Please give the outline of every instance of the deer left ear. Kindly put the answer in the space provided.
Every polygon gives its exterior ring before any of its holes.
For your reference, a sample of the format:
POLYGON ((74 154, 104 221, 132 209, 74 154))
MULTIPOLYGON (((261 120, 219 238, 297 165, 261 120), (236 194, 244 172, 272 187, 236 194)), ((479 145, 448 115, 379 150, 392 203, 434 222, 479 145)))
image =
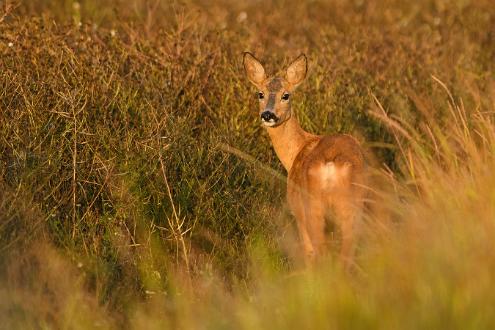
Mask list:
POLYGON ((245 52, 243 58, 243 63, 246 74, 249 80, 256 86, 260 86, 266 78, 265 71, 262 64, 249 52, 245 52))
POLYGON ((294 87, 298 85, 305 79, 307 72, 307 59, 305 54, 301 54, 289 65, 286 71, 286 78, 289 83, 294 87))

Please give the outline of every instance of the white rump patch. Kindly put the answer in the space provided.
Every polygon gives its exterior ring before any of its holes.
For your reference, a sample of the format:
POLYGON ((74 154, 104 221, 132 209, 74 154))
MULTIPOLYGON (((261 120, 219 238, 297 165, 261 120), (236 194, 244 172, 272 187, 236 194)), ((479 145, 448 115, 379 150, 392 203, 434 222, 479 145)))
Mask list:
POLYGON ((332 180, 334 179, 337 171, 334 162, 328 162, 321 167, 321 177, 323 181, 332 180))
POLYGON ((349 173, 349 169, 351 165, 347 163, 341 166, 337 167, 334 162, 327 162, 321 166, 320 171, 320 175, 322 182, 325 182, 325 188, 332 188, 339 184, 349 173))

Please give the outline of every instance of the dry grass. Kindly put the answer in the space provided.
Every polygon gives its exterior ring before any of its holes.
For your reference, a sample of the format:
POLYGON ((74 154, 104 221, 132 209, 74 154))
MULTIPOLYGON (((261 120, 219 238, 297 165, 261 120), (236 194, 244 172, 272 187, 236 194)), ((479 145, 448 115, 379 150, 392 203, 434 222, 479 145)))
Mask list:
POLYGON ((495 298, 491 290, 495 269, 491 238, 495 233, 495 78, 495 8, 491 1, 424 0, 408 3, 397 1, 276 1, 264 4, 248 1, 86 1, 79 3, 59 0, 1 4, 0 23, 0 297, 0 328, 277 328, 454 328, 469 329, 492 328, 495 323, 491 311, 495 298), (256 98, 242 74, 240 54, 246 50, 254 51, 274 73, 301 51, 310 57, 310 76, 293 98, 301 124, 311 132, 352 132, 366 144, 377 180, 370 192, 366 234, 359 251, 358 271, 345 275, 330 259, 313 271, 301 270, 292 220, 284 204, 284 172, 254 114, 256 98))

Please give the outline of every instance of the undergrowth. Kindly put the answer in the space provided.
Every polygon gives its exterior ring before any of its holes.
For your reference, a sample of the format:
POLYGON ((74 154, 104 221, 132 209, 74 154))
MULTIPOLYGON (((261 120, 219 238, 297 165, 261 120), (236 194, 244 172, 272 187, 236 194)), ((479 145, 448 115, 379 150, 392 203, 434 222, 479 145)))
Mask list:
POLYGON ((495 8, 491 1, 424 0, 408 3, 397 1, 275 1, 268 3, 244 1, 67 1, 42 1, 1 4, 0 23, 0 297, 0 327, 11 328, 365 328, 493 328, 491 308, 495 297, 490 291, 495 269, 491 238, 495 232, 494 118, 495 92, 495 8), (330 259, 312 271, 301 267, 293 221, 285 203, 285 175, 256 116, 256 97, 241 69, 241 53, 247 50, 254 52, 274 75, 302 51, 310 58, 309 77, 294 95, 293 106, 304 129, 317 133, 349 133, 359 138, 366 150, 375 179, 370 188, 365 234, 359 250, 356 272, 346 275, 330 259))

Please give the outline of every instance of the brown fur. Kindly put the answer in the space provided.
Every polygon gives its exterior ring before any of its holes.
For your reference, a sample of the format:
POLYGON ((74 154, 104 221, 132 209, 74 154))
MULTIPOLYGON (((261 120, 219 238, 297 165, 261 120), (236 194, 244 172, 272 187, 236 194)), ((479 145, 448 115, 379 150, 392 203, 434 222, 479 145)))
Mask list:
MULTIPOLYGON (((288 172, 287 196, 290 209, 296 218, 299 232, 306 258, 309 263, 325 252, 325 217, 331 209, 335 215, 335 223, 340 229, 342 236, 340 258, 346 267, 351 264, 354 252, 356 232, 361 220, 364 178, 364 159, 362 150, 359 144, 353 137, 346 135, 317 136, 303 130, 291 112, 290 101, 281 100, 283 93, 290 93, 305 78, 307 69, 306 57, 302 54, 288 68, 285 78, 278 77, 267 79, 262 64, 247 52, 244 56, 244 66, 249 80, 265 94, 275 94, 276 100, 273 111, 279 119, 275 125, 267 129, 277 155, 288 172)), ((260 102, 260 113, 266 110, 266 102, 263 98, 260 102)))

